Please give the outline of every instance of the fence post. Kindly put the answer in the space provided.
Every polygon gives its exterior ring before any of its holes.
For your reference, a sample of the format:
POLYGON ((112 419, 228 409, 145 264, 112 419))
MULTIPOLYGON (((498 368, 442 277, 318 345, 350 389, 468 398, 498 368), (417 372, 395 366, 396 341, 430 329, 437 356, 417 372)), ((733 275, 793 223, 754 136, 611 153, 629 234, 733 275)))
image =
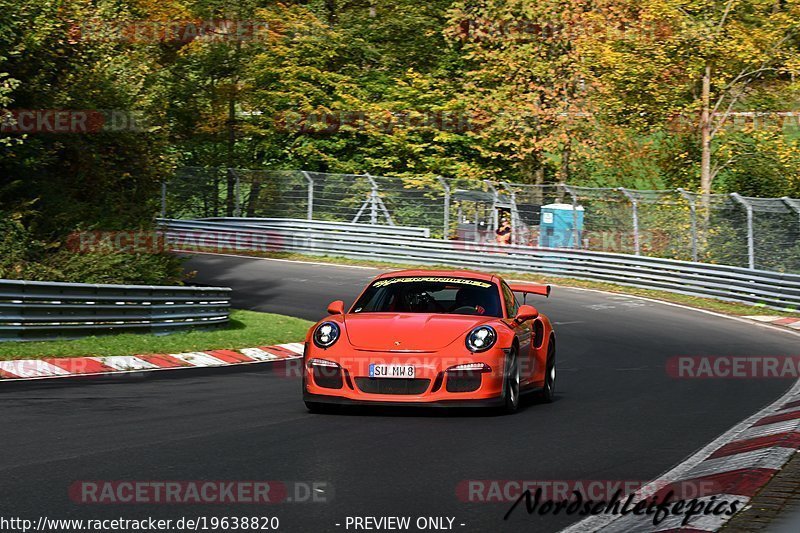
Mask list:
POLYGON ((443 226, 443 239, 447 240, 450 233, 450 198, 451 190, 449 185, 443 177, 439 176, 435 176, 444 189, 444 203, 443 226))
POLYGON ((640 255, 639 221, 638 216, 638 201, 633 194, 624 188, 617 189, 624 194, 632 204, 632 214, 634 237, 634 243, 635 255, 640 255))
POLYGON ((499 201, 499 195, 496 189, 492 183, 487 180, 482 181, 488 186, 491 191, 493 196, 492 213, 492 230, 495 231, 499 228, 499 221, 497 213, 497 205, 499 201))
POLYGON ((236 169, 230 168, 226 168, 228 176, 233 175, 234 180, 233 195, 233 211, 232 215, 235 217, 240 217, 241 215, 240 185, 240 179, 239 172, 236 172, 236 169))
POLYGON ((753 224, 753 209, 751 204, 743 197, 737 193, 731 193, 731 197, 740 204, 745 207, 747 216, 748 261, 750 269, 755 269, 754 233, 753 224))
POLYGON ((692 261, 697 262, 698 260, 697 235, 697 223, 696 202, 694 196, 682 188, 678 188, 677 190, 688 203, 690 211, 691 236, 692 261))
POLYGON ((163 180, 161 186, 161 218, 166 218, 166 211, 167 207, 166 203, 167 185, 166 180, 163 180))
POLYGON ((313 214, 314 192, 314 183, 312 179, 307 171, 301 171, 306 179, 308 184, 307 197, 307 220, 313 220, 313 214))
POLYGON ((560 183, 560 187, 567 192, 570 196, 573 209, 573 231, 574 249, 581 249, 582 247, 580 240, 580 233, 578 229, 578 211, 577 213, 578 201, 577 195, 569 186, 564 183, 560 183))
POLYGON ((800 223, 800 200, 793 199, 788 197, 782 197, 781 200, 791 209, 798 215, 798 223, 800 223))
POLYGON ((518 224, 518 215, 516 203, 516 193, 510 185, 506 182, 500 182, 501 186, 508 191, 510 200, 511 212, 510 222, 511 228, 511 238, 512 236, 511 244, 518 244, 517 234, 518 224))

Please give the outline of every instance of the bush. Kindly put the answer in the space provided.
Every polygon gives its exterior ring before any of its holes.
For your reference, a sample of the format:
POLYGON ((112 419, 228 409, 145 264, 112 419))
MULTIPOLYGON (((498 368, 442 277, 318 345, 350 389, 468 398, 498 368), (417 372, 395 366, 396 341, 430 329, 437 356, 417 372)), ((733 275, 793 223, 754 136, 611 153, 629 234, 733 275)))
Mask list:
POLYGON ((126 284, 169 285, 179 284, 182 277, 181 261, 176 257, 166 253, 118 253, 110 249, 99 248, 91 253, 78 253, 60 242, 48 243, 35 239, 29 230, 18 220, 4 216, 0 212, 0 232, 0 278, 37 281, 126 284))

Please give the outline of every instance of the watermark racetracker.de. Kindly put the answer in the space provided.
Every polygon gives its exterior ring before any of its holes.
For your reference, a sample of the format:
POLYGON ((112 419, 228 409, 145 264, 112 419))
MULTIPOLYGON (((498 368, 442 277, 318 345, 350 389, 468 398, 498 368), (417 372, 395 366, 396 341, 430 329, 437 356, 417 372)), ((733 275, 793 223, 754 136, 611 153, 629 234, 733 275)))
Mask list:
POLYGON ((800 379, 800 355, 786 355, 738 356, 720 355, 718 356, 675 356, 668 359, 666 363, 666 372, 669 377, 681 379, 750 379, 754 378, 773 379, 800 379))
POLYGON ((120 132, 124 131, 137 132, 148 131, 149 127, 142 112, 130 110, 82 110, 48 109, 8 109, 0 111, 0 133, 15 134, 90 134, 108 132, 120 132))
POLYGON ((453 133, 475 132, 483 128, 483 123, 477 120, 477 115, 461 111, 441 111, 419 110, 385 111, 344 110, 336 111, 301 112, 297 111, 282 111, 273 116, 276 131, 287 133, 327 135, 353 131, 363 132, 370 131, 386 134, 405 129, 429 129, 453 133))
POLYGON ((68 496, 73 503, 84 505, 204 505, 243 504, 258 505, 292 503, 329 503, 333 497, 333 491, 330 483, 323 481, 230 480, 80 480, 71 484, 68 489, 68 496))
POLYGON ((270 28, 266 21, 254 20, 220 19, 198 20, 168 20, 164 21, 150 20, 111 21, 94 18, 72 25, 69 29, 69 37, 74 43, 81 40, 92 41, 117 41, 133 43, 160 43, 169 42, 186 43, 196 40, 217 42, 256 41, 267 40, 270 28))
POLYGON ((283 249, 284 237, 279 233, 266 231, 246 233, 210 232, 173 234, 167 235, 160 231, 141 230, 109 231, 96 230, 73 232, 66 239, 66 248, 74 253, 87 254, 158 254, 171 251, 228 253, 232 252, 251 251, 261 252, 278 251, 283 249))

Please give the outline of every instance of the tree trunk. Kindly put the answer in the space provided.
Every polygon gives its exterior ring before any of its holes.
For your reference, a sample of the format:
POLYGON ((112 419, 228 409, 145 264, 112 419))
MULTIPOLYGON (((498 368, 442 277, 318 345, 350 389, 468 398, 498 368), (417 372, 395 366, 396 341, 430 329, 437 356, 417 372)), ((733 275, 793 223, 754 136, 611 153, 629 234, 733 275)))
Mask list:
POLYGON ((535 172, 535 184, 538 185, 542 185, 544 184, 545 176, 545 171, 544 166, 540 163, 535 172))
MULTIPOLYGON (((542 185, 544 182, 544 167, 541 162, 541 158, 533 154, 527 154, 522 162, 521 167, 522 180, 524 184, 533 182, 534 185, 542 185)), ((535 203, 541 204, 543 195, 540 187, 534 187, 532 193, 532 198, 535 203)))
POLYGON ((234 126, 235 118, 235 101, 233 95, 229 96, 229 110, 227 124, 228 131, 226 164, 227 168, 226 174, 227 178, 226 217, 233 217, 235 206, 234 200, 235 192, 235 178, 232 170, 234 165, 235 130, 234 126))
POLYGON ((712 188, 711 161, 711 129, 712 119, 710 111, 710 88, 711 68, 710 64, 706 64, 702 81, 702 105, 700 131, 701 129, 701 193, 699 229, 698 241, 697 245, 702 255, 707 247, 707 233, 710 221, 710 196, 712 188))
POLYGON ((571 139, 572 138, 568 137, 564 148, 562 152, 562 156, 560 176, 560 181, 563 183, 568 183, 570 175, 571 151, 571 139))
POLYGON ((227 141, 227 153, 226 157, 227 175, 227 187, 226 212, 228 217, 234 216, 236 191, 234 174, 230 169, 234 168, 235 156, 236 128, 236 104, 240 53, 241 47, 241 41, 237 40, 234 54, 234 74, 231 80, 231 84, 228 95, 227 141))
POLYGON ((712 185, 711 166, 711 128, 712 118, 710 115, 710 88, 711 66, 707 63, 704 73, 702 83, 702 103, 701 122, 700 126, 701 134, 702 151, 701 160, 701 189, 704 199, 704 203, 708 202, 708 196, 711 192, 712 185))
POLYGON ((336 0, 325 0, 324 3, 327 19, 328 25, 332 27, 336 24, 337 20, 337 7, 336 0))

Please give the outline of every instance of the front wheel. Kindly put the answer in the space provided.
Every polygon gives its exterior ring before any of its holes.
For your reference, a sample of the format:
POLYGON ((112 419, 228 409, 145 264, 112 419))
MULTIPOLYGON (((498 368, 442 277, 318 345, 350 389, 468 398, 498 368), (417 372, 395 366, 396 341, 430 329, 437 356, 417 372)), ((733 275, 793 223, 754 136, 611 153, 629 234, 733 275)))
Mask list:
POLYGON ((504 384, 504 400, 503 411, 506 413, 513 413, 517 411, 519 407, 520 395, 520 377, 516 346, 510 352, 507 358, 506 373, 504 384))

